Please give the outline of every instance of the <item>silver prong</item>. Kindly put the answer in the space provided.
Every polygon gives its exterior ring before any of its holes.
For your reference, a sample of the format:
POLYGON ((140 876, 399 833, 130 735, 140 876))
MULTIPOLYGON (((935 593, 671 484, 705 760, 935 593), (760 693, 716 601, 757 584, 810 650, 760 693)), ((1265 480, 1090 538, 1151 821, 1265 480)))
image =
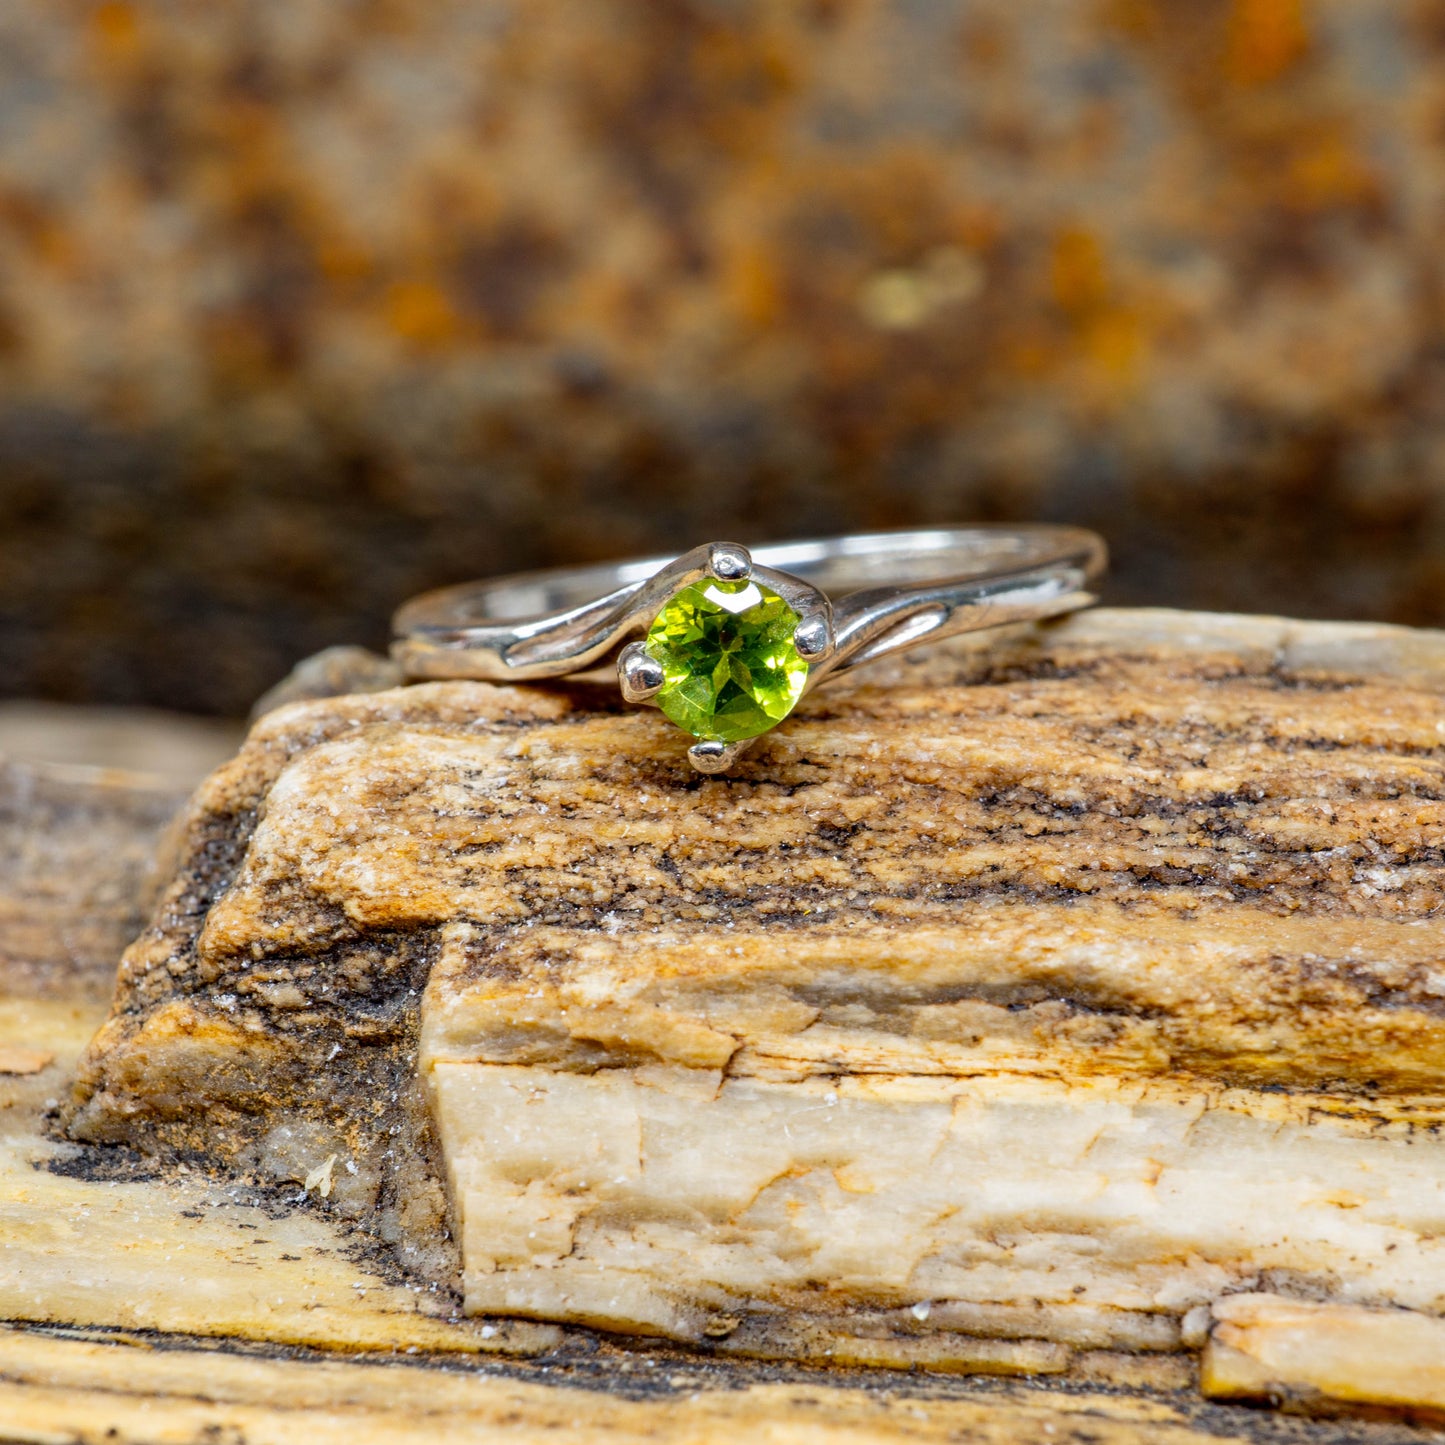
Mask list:
POLYGON ((799 655, 809 662, 814 662, 823 658, 832 650, 834 643, 832 627, 829 617, 821 612, 803 616, 795 628, 793 641, 799 655))
POLYGON ((745 739, 740 741, 728 743, 716 740, 706 740, 697 742, 688 749, 688 758, 694 768, 704 773, 713 774, 724 772, 752 745, 753 739, 745 739))
POLYGON ((625 700, 631 703, 646 703, 659 692, 665 681, 664 669, 646 650, 642 642, 634 641, 622 649, 617 662, 620 688, 625 700))
POLYGON ((750 551, 738 544, 721 542, 709 545, 707 570, 713 578, 722 581, 743 581, 749 578, 752 568, 750 551))

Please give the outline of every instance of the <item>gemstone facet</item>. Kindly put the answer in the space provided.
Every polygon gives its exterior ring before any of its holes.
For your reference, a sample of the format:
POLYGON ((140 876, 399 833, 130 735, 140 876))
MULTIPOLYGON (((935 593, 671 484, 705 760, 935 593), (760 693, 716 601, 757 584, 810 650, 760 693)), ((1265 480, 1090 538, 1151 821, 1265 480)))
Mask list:
POLYGON ((645 649, 662 667, 666 680, 654 699, 666 716, 678 726, 700 740, 735 742, 762 734, 786 717, 797 702, 808 676, 808 665, 799 654, 792 638, 800 616, 776 593, 754 581, 703 581, 679 590, 656 617, 645 638, 645 649))

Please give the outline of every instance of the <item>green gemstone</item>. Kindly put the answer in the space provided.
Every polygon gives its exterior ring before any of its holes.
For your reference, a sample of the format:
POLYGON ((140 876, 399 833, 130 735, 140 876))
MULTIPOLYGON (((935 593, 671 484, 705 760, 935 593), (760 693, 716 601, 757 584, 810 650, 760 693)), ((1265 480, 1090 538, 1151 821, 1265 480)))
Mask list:
POLYGON ((762 734, 790 714, 806 682, 809 667, 797 651, 792 637, 800 617, 779 595, 753 581, 702 581, 677 592, 654 620, 645 640, 646 651, 661 665, 666 679, 655 700, 669 719, 697 739, 734 742, 762 734))

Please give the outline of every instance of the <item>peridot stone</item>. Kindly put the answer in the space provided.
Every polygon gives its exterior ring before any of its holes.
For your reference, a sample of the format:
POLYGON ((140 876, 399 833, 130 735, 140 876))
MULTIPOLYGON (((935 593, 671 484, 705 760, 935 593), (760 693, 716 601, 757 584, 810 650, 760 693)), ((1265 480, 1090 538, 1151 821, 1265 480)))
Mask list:
POLYGON ((794 646, 793 634, 800 617, 779 595, 754 581, 703 581, 678 591, 657 616, 646 635, 645 649, 662 667, 666 681, 655 699, 669 720, 698 739, 733 742, 760 735, 781 721, 794 708, 806 681, 809 667, 794 646))

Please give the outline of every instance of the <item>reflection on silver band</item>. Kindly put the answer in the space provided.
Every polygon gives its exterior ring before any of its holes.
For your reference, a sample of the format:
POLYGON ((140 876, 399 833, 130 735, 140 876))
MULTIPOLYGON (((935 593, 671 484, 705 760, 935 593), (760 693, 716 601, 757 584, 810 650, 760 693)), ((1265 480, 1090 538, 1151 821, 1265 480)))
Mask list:
MULTIPOLYGON (((829 672, 923 640, 1064 613, 1088 605, 1107 558, 1102 539, 1082 529, 1043 525, 876 532, 750 548, 753 574, 788 597, 783 572, 831 601, 836 644, 829 672)), ((679 558, 656 558, 521 574, 433 591, 407 603, 395 616, 396 656, 410 678, 475 678, 512 682, 564 676, 594 666, 625 636, 642 630, 671 593, 708 573, 705 547, 679 558)))
MULTIPOLYGON (((896 650, 970 631, 1054 616, 1087 606, 1106 563, 1105 544, 1092 532, 1064 526, 1033 525, 874 532, 748 548, 719 541, 682 555, 522 574, 430 592, 406 604, 396 616, 394 654, 412 680, 454 678, 517 682, 556 678, 587 671, 618 653, 621 685, 629 700, 644 701, 657 689, 639 645, 622 646, 644 631, 676 592, 702 579, 754 578, 783 597, 801 618, 795 640, 809 663, 808 690, 830 675, 896 650)), ((694 764, 712 772, 726 765, 739 749, 700 745, 692 751, 694 764)))

